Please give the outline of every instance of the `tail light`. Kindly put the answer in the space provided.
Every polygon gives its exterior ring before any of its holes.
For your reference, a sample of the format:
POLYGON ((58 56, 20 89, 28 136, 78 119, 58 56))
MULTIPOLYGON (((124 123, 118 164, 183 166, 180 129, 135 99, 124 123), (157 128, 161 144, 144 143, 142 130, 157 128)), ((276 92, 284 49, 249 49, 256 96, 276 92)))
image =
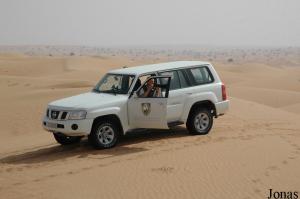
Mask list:
POLYGON ((222 83, 222 99, 223 101, 227 100, 226 88, 224 83, 222 83))

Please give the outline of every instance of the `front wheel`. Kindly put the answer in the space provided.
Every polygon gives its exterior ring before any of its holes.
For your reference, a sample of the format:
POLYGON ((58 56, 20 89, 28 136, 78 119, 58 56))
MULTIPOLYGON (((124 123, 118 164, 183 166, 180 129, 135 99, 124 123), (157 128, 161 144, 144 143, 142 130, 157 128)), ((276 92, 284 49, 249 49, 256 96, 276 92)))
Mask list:
POLYGON ((94 125, 91 133, 89 136, 89 141, 96 149, 100 149, 111 148, 115 146, 118 140, 119 136, 119 132, 117 127, 114 122, 110 121, 99 121, 94 125))
POLYGON ((189 117, 186 125, 189 132, 194 135, 201 135, 208 134, 212 127, 213 123, 213 117, 212 112, 204 108, 199 108, 195 110, 194 110, 189 117))
POLYGON ((80 142, 80 141, 82 137, 83 136, 68 136, 58 133, 53 133, 55 139, 59 144, 64 145, 69 145, 71 144, 80 142))

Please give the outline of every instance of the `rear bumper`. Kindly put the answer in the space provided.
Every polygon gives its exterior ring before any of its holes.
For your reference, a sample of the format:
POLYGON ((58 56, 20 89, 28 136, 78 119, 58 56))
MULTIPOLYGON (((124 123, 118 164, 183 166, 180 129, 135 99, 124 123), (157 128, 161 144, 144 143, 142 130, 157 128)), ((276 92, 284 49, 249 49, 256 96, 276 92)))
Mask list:
POLYGON ((216 114, 217 116, 225 114, 229 108, 229 100, 227 100, 225 101, 219 102, 215 104, 216 110, 216 114))
POLYGON ((93 119, 73 120, 52 120, 46 117, 44 117, 43 120, 42 125, 44 129, 50 132, 59 132, 65 135, 70 136, 85 136, 90 134, 93 122, 93 119), (76 127, 77 125, 77 128, 73 128, 76 127))

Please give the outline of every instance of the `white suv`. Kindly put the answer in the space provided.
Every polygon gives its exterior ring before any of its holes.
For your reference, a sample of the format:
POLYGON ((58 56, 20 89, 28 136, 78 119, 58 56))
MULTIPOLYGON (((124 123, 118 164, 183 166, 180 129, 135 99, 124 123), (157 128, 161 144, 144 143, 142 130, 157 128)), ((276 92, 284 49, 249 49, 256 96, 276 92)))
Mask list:
POLYGON ((58 100, 50 103, 43 119, 43 127, 48 131, 52 132, 57 142, 63 145, 79 142, 83 136, 88 136, 90 143, 97 148, 109 148, 115 146, 120 136, 132 130, 149 128, 152 129, 166 129, 173 126, 180 125, 185 123, 188 130, 191 134, 207 134, 213 126, 213 117, 217 117, 224 114, 229 106, 224 85, 211 64, 206 62, 192 61, 178 61, 172 62, 118 69, 108 72, 90 92, 58 100))

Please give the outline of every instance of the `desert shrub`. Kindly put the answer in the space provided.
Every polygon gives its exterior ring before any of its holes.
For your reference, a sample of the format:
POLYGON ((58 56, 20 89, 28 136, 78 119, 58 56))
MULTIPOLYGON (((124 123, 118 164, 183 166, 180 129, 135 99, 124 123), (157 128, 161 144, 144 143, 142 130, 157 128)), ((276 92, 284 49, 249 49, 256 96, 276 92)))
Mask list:
POLYGON ((230 58, 226 61, 229 62, 233 62, 233 60, 234 59, 230 58))

